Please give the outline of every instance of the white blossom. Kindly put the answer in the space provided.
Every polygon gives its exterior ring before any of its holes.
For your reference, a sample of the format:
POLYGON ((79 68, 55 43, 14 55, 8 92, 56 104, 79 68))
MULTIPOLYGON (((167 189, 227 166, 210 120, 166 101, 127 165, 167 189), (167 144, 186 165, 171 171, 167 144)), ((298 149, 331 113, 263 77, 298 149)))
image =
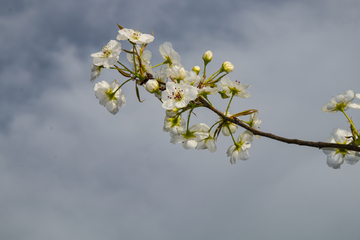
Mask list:
POLYGON ((172 44, 169 42, 164 42, 159 48, 160 53, 165 61, 168 67, 172 67, 174 65, 180 65, 181 58, 179 54, 172 48, 172 44))
POLYGON ((186 76, 182 81, 182 82, 187 83, 188 83, 193 86, 197 87, 200 82, 201 82, 202 78, 202 77, 196 74, 197 73, 193 71, 189 71, 186 76))
POLYGON ((184 66, 178 65, 173 65, 172 67, 167 69, 167 77, 171 78, 175 80, 179 83, 180 83, 180 81, 185 79, 188 73, 183 67, 184 66))
MULTIPOLYGON (((260 128, 259 126, 261 125, 261 119, 259 119, 257 118, 258 114, 258 112, 253 112, 255 113, 250 114, 249 126, 254 129, 257 130, 261 129, 260 128)), ((259 139, 260 137, 259 135, 255 135, 255 137, 259 139)))
POLYGON ((167 82, 166 84, 166 88, 167 89, 162 92, 162 100, 163 102, 162 107, 165 109, 170 110, 174 108, 174 107, 179 108, 183 108, 187 106, 189 102, 196 99, 198 95, 197 92, 197 88, 194 87, 187 83, 183 84, 176 84, 172 82, 167 82))
POLYGON ((219 92, 220 88, 216 87, 212 88, 209 86, 204 86, 206 87, 198 88, 198 91, 199 95, 207 96, 208 95, 213 95, 219 92))
POLYGON ((103 48, 100 52, 94 53, 89 56, 94 57, 93 62, 94 66, 103 66, 108 69, 113 66, 117 61, 119 59, 119 55, 121 51, 121 43, 120 43, 115 40, 110 40, 108 44, 105 46, 103 48))
POLYGON ((174 144, 181 143, 185 149, 197 148, 198 142, 200 142, 209 136, 209 133, 201 131, 202 126, 201 124, 197 124, 192 126, 187 130, 185 129, 180 129, 178 133, 177 134, 170 132, 171 138, 170 142, 174 144))
POLYGON ((115 115, 119 110, 119 107, 124 107, 126 102, 125 96, 120 89, 117 88, 120 86, 117 79, 116 79, 110 84, 109 85, 106 81, 102 81, 98 83, 96 83, 94 87, 95 93, 96 98, 99 100, 99 104, 106 107, 109 112, 115 115), (113 91, 117 90, 115 93, 113 91))
MULTIPOLYGON (((343 164, 344 160, 349 164, 353 164, 357 163, 360 159, 360 153, 355 151, 348 150, 339 148, 322 148, 323 152, 327 155, 327 162, 328 166, 333 168, 335 169, 339 169, 342 164, 343 164)), ((338 128, 333 130, 330 137, 330 138, 325 139, 324 142, 334 143, 341 144, 349 144, 352 140, 352 134, 349 132, 345 130, 338 128)))
POLYGON ((235 164, 238 160, 245 160, 249 159, 248 147, 249 148, 250 148, 253 141, 253 134, 249 131, 247 130, 241 134, 238 138, 237 142, 233 145, 228 148, 227 152, 227 156, 231 158, 230 159, 231 164, 235 164))
POLYGON ((147 34, 142 33, 138 31, 131 29, 124 28, 118 31, 117 40, 128 40, 133 43, 138 44, 146 44, 151 42, 154 40, 154 36, 147 34))
POLYGON ((174 134, 178 134, 184 130, 186 126, 186 122, 181 116, 175 117, 170 117, 166 116, 164 120, 164 124, 163 129, 164 132, 169 132, 174 134))
POLYGON ((200 150, 205 149, 207 149, 212 153, 216 151, 216 146, 214 136, 214 132, 212 131, 209 132, 210 128, 205 124, 204 123, 200 123, 198 129, 199 132, 202 132, 207 133, 207 137, 202 139, 199 141, 198 142, 196 149, 200 150))
POLYGON ((246 98, 250 97, 250 93, 246 91, 245 90, 251 86, 247 84, 240 84, 240 82, 236 81, 234 82, 230 80, 228 76, 226 76, 221 79, 220 87, 225 91, 225 94, 229 97, 231 97, 234 93, 234 95, 242 98, 246 98))
POLYGON ((358 103, 352 103, 355 97, 359 98, 360 100, 360 95, 359 93, 355 94, 356 93, 352 90, 348 90, 345 94, 340 94, 336 95, 331 98, 331 102, 327 103, 322 107, 322 111, 332 113, 343 110, 345 111, 350 108, 359 109, 360 109, 360 104, 358 103))

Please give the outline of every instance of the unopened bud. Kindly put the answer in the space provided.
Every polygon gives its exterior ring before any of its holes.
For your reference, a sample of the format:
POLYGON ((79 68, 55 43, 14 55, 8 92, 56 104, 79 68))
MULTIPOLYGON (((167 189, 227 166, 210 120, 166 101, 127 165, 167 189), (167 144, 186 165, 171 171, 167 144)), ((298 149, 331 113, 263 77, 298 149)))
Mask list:
POLYGON ((205 52, 202 57, 205 63, 205 65, 207 64, 212 60, 213 56, 212 52, 210 50, 206 52, 205 52))
POLYGON ((231 63, 227 61, 223 63, 222 66, 221 70, 227 72, 225 73, 229 73, 233 71, 234 69, 233 63, 232 65, 231 63))
POLYGON ((159 84, 157 80, 151 79, 147 81, 144 86, 146 90, 150 93, 153 93, 159 89, 159 84))
POLYGON ((192 68, 192 72, 193 70, 197 75, 201 72, 199 71, 201 70, 199 66, 195 66, 192 68))

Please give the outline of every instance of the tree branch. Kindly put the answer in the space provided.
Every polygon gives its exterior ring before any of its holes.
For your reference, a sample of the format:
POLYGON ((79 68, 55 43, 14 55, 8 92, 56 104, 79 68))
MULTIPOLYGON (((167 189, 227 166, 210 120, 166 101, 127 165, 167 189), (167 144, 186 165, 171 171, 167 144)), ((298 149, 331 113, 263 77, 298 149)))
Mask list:
POLYGON ((212 106, 206 101, 202 98, 201 97, 199 98, 204 107, 208 108, 214 112, 218 115, 223 119, 227 121, 231 122, 248 130, 254 134, 254 135, 258 135, 272 139, 282 142, 290 144, 294 144, 311 147, 320 148, 318 149, 325 148, 338 148, 356 151, 360 153, 360 147, 355 145, 349 145, 330 143, 323 142, 319 142, 305 141, 297 139, 290 139, 274 135, 274 134, 263 132, 252 128, 246 124, 240 121, 238 118, 230 117, 225 116, 223 113, 216 109, 212 106))

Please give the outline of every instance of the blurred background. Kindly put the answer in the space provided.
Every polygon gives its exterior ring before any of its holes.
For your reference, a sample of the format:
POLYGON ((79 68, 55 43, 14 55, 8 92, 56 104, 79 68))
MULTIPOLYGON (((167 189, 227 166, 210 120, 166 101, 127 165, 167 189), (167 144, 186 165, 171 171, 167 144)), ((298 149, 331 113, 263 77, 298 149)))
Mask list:
MULTIPOLYGON (((162 131, 165 113, 159 101, 140 88, 143 103, 138 103, 132 83, 123 87, 127 102, 115 117, 97 102, 90 79, 91 53, 97 52, 112 39, 116 39, 118 28, 115 23, 147 33, 154 32, 155 39, 147 48, 153 54, 152 65, 162 62, 158 47, 167 40, 182 57, 182 65, 188 70, 197 65, 202 66, 202 54, 210 49, 214 56, 208 67, 209 73, 218 70, 223 61, 230 61, 235 67, 229 78, 252 86, 248 89, 252 97, 245 99, 235 98, 229 110, 234 113, 253 108, 258 109, 262 121, 261 130, 285 137, 313 141, 321 141, 330 136, 332 129, 340 127, 349 130, 349 124, 340 113, 322 113, 321 108, 333 95, 343 93, 350 89, 360 93, 360 2, 356 0, 283 0, 228 0, 218 1, 120 0, 84 1, 2 0, 0 5, 0 238, 8 240, 49 240, 146 239, 150 240, 215 239, 267 240, 360 239, 360 164, 352 166, 344 163, 339 171, 329 168, 326 163, 326 156, 320 149, 289 145, 264 138, 255 139, 250 151, 250 160, 231 165, 225 152, 232 143, 231 138, 219 137, 217 144, 217 152, 186 150, 180 145, 171 145, 169 133, 162 131)), ((212 125, 218 117, 209 111, 199 110, 191 120, 191 124, 202 122, 212 125)), ((103 80, 111 82, 116 78, 121 82, 126 80, 114 71, 105 69, 96 82, 103 80)), ((360 112, 351 108, 348 112, 356 126, 360 125, 360 112)), ((214 95, 211 100, 218 109, 225 109, 227 102, 214 95)), ((122 52, 119 60, 127 64, 126 55, 122 52)), ((130 45, 124 41, 122 48, 129 49, 130 45)))

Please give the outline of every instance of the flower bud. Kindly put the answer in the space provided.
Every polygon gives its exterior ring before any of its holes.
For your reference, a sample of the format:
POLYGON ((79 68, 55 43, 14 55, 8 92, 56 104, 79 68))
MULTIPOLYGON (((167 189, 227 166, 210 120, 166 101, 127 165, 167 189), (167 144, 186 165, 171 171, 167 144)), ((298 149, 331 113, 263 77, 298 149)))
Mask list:
POLYGON ((157 80, 151 79, 147 81, 144 86, 146 90, 150 93, 153 93, 159 89, 159 84, 157 80))
POLYGON ((213 56, 212 52, 210 50, 206 52, 205 52, 202 57, 205 63, 205 65, 207 64, 212 60, 213 56))
POLYGON ((192 72, 193 71, 198 75, 200 71, 201 70, 199 66, 195 66, 192 68, 192 72))
POLYGON ((233 71, 234 69, 233 63, 232 65, 231 63, 227 61, 223 63, 221 69, 222 73, 224 71, 227 73, 229 73, 233 71))

